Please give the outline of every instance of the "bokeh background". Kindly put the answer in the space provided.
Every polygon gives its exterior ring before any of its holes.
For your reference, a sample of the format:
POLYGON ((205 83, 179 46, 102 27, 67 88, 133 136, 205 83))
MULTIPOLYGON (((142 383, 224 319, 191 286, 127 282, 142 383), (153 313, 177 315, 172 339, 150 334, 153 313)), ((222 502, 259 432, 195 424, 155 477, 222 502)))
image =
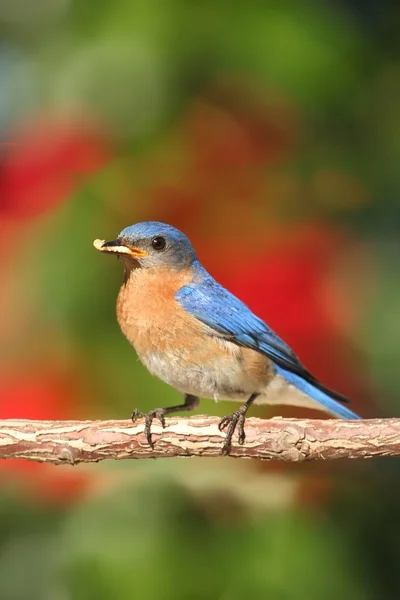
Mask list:
MULTIPOLYGON (((0 0, 0 418, 126 418, 136 405, 144 410, 177 402, 177 393, 148 375, 116 325, 115 302, 122 276, 120 263, 94 252, 93 238, 112 239, 123 227, 141 220, 163 220, 183 229, 191 238, 205 267, 285 338, 317 377, 352 398, 354 409, 364 416, 399 416, 400 260, 400 10, 397 2, 347 1, 184 2, 180 0, 0 0)), ((397 460, 281 465, 221 459, 112 462, 72 468, 13 461, 0 462, 0 600, 103 600, 111 598, 256 600, 397 599, 400 582, 399 464, 397 460)), ((223 416, 234 407, 204 399, 199 412, 223 416)), ((298 410, 258 408, 252 414, 312 416, 298 410)))

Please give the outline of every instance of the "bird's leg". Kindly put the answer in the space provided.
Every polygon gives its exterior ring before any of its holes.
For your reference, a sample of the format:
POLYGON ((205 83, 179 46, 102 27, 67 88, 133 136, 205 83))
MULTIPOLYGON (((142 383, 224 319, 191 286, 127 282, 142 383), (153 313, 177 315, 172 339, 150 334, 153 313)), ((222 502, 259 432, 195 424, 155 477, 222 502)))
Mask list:
POLYGON ((250 396, 248 400, 233 413, 222 418, 218 425, 219 430, 223 432, 226 428, 226 437, 222 449, 222 454, 229 454, 229 452, 231 445, 233 434, 238 427, 238 441, 240 445, 244 445, 245 437, 244 427, 245 421, 245 416, 249 408, 259 394, 255 393, 250 396))
POLYGON ((198 407, 199 403, 199 397, 185 393, 184 399, 184 403, 179 405, 169 407, 154 409, 145 414, 136 409, 131 413, 131 418, 134 423, 139 418, 144 418, 145 420, 144 434, 150 447, 154 447, 151 434, 151 427, 152 423, 155 418, 159 420, 163 429, 165 426, 165 415, 182 411, 191 411, 198 407))

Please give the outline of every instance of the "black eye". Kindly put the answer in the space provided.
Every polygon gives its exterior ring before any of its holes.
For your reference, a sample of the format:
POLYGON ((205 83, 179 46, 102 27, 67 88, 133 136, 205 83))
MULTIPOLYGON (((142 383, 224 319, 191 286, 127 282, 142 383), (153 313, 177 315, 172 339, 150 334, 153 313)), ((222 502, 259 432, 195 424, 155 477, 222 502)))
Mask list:
POLYGON ((166 244, 166 241, 164 237, 158 236, 154 238, 153 239, 151 243, 154 250, 160 251, 164 249, 166 244))

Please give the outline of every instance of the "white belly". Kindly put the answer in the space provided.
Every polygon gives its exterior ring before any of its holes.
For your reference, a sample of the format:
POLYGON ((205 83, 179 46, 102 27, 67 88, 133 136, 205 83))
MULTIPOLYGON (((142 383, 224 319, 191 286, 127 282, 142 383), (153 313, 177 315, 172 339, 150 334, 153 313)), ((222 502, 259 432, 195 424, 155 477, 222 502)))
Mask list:
POLYGON ((318 402, 299 390, 294 386, 290 384, 280 375, 275 375, 275 376, 264 389, 262 394, 255 399, 254 403, 261 405, 265 404, 274 405, 285 405, 302 407, 327 412, 327 410, 318 402))
POLYGON ((174 357, 153 354, 140 358, 150 372, 180 392, 204 398, 212 398, 216 400, 230 400, 244 402, 254 393, 259 394, 255 400, 255 404, 284 405, 298 406, 318 410, 324 409, 321 405, 286 381, 281 375, 276 375, 268 382, 255 382, 243 368, 242 364, 237 360, 220 360, 221 364, 214 360, 212 365, 197 364, 199 365, 186 364, 181 355, 174 357))
POLYGON ((255 387, 261 391, 261 386, 248 377, 239 361, 223 358, 219 360, 214 359, 212 364, 200 364, 186 363, 180 355, 173 356, 169 355, 167 360, 163 355, 153 354, 139 357, 150 372, 180 392, 206 398, 212 398, 216 400, 232 400, 245 401, 255 391, 255 387))

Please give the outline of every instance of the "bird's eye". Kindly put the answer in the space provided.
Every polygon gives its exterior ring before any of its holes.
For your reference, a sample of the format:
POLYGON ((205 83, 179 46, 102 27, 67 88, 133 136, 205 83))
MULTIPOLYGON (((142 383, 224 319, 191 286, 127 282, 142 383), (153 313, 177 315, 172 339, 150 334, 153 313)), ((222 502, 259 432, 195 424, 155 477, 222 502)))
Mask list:
POLYGON ((158 236, 154 238, 153 239, 151 243, 154 250, 160 251, 164 249, 166 244, 166 241, 164 237, 158 236))

